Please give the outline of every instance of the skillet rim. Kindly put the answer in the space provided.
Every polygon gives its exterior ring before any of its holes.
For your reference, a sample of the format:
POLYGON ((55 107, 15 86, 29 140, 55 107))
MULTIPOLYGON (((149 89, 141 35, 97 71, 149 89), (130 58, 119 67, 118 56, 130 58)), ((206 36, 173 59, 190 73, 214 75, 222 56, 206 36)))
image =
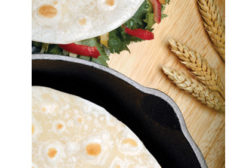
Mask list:
POLYGON ((127 77, 121 73, 112 69, 99 64, 84 60, 77 58, 70 57, 66 56, 47 54, 32 54, 32 61, 40 60, 61 61, 76 63, 91 67, 113 75, 113 76, 122 80, 132 86, 136 89, 146 94, 154 95, 155 96, 160 98, 168 103, 173 109, 178 119, 182 132, 186 139, 189 143, 193 150, 202 168, 207 168, 207 165, 202 153, 201 152, 199 148, 194 141, 191 136, 186 126, 182 113, 177 105, 174 101, 174 100, 164 93, 156 89, 150 88, 143 86, 138 83, 127 77))

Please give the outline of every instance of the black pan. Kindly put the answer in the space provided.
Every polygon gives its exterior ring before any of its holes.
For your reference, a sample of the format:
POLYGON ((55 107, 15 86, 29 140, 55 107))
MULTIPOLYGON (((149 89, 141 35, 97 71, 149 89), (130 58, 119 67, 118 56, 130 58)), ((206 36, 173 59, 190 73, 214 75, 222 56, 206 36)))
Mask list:
POLYGON ((91 101, 107 109, 110 113, 128 126, 142 141, 146 147, 163 168, 206 168, 207 166, 203 157, 199 149, 191 137, 187 129, 181 112, 178 107, 170 97, 160 91, 144 87, 140 85, 118 72, 100 65, 86 61, 70 57, 50 55, 33 55, 32 66, 32 85, 46 86, 68 93, 76 95, 91 101))

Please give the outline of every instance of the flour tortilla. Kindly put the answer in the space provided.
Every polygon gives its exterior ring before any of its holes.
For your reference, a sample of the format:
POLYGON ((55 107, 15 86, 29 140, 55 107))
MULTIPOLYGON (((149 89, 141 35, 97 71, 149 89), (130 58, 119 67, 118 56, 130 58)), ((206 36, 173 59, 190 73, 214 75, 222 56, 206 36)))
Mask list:
POLYGON ((111 115, 105 110, 105 109, 79 97, 68 94, 49 88, 36 86, 32 88, 32 162, 34 168, 91 168, 161 168, 155 159, 148 151, 136 135, 126 126, 111 115))
POLYGON ((40 42, 58 44, 64 44, 78 41, 83 40, 101 35, 111 31, 115 29, 131 18, 135 13, 144 1, 145 0, 32 0, 32 40, 40 42))

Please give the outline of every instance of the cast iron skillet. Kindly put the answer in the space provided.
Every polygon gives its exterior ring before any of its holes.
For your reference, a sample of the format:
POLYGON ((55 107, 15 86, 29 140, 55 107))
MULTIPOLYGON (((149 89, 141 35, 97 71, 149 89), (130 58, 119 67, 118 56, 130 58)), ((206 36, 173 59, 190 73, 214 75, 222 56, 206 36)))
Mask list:
POLYGON ((172 99, 160 91, 144 87, 131 80, 125 76, 113 70, 97 64, 82 60, 63 56, 47 55, 33 55, 32 64, 32 85, 46 86, 68 93, 76 95, 91 101, 105 108, 113 115, 127 125, 139 137, 150 152, 157 160, 163 168, 206 168, 207 166, 203 157, 199 149, 194 142, 187 130, 182 114, 177 106, 172 99))

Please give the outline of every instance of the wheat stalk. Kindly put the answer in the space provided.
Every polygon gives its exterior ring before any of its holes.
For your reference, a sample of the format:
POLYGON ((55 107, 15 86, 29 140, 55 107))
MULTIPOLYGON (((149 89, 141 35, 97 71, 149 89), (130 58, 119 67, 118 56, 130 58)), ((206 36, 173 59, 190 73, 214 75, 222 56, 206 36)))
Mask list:
POLYGON ((208 88, 201 83, 191 78, 183 73, 171 69, 165 66, 162 67, 162 68, 164 72, 168 77, 176 86, 185 91, 189 93, 201 102, 209 107, 221 112, 224 112, 225 110, 225 102, 223 98, 219 95, 219 93, 213 91, 208 88))
POLYGON ((225 26, 223 21, 219 12, 219 10, 214 1, 215 0, 198 0, 199 11, 201 15, 204 22, 204 26, 216 50, 224 61, 225 61, 225 26))
POLYGON ((218 91, 221 95, 224 99, 225 97, 225 91, 224 86, 219 76, 210 66, 206 60, 198 53, 189 49, 189 48, 181 43, 175 41, 171 39, 167 42, 169 42, 169 46, 171 50, 181 61, 196 77, 200 82, 204 84, 210 89, 214 91, 218 91))

